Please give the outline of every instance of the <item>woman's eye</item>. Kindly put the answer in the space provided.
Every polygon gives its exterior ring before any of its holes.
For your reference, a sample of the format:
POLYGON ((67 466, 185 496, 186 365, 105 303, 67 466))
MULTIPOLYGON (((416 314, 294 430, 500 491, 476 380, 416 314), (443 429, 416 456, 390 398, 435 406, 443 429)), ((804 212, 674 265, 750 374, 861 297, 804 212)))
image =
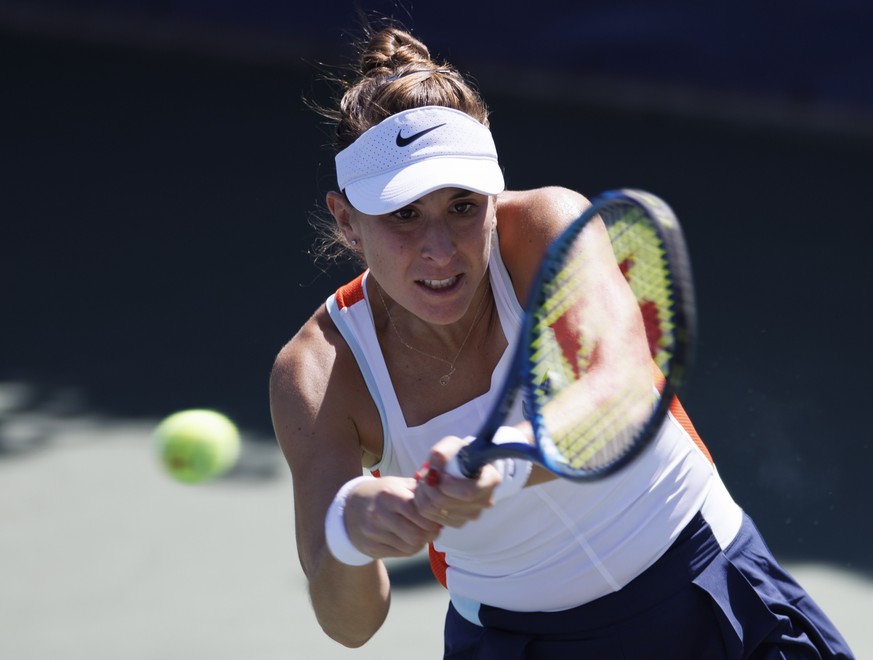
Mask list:
POLYGON ((459 202, 454 205, 453 209, 455 213, 462 214, 467 214, 475 210, 475 204, 472 202, 459 202))
POLYGON ((398 220, 409 220, 415 218, 415 211, 411 208, 405 208, 395 211, 391 216, 398 220))

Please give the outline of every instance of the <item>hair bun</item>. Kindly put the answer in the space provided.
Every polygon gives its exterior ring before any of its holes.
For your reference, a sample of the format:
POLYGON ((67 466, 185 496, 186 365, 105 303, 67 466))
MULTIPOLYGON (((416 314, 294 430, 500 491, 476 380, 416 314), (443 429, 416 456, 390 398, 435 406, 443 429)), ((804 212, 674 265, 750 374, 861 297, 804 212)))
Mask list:
POLYGON ((408 32, 395 28, 388 28, 379 31, 371 36, 367 45, 361 55, 360 64, 361 73, 367 77, 386 74, 392 74, 409 65, 414 65, 437 68, 431 60, 429 51, 425 44, 412 36, 408 32))
POLYGON ((448 63, 434 61, 427 46, 401 27, 394 25, 377 30, 365 24, 363 38, 358 44, 358 65, 349 67, 347 79, 336 79, 341 92, 335 110, 325 109, 320 112, 335 125, 334 151, 338 153, 350 145, 365 132, 391 115, 416 107, 429 106, 444 106, 466 113, 487 127, 488 123, 488 110, 478 91, 448 63), (426 75, 406 76, 418 72, 426 75))

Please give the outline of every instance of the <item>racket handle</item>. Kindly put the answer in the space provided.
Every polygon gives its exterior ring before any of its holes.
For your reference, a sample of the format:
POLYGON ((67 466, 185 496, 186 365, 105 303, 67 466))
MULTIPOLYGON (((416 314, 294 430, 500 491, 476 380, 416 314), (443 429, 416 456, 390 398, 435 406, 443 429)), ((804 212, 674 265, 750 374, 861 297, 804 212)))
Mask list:
MULTIPOLYGON (((425 463, 415 476, 416 481, 424 480, 428 486, 434 487, 440 485, 442 472, 430 466, 429 463, 425 463)), ((455 478, 461 479, 466 478, 476 478, 476 473, 466 474, 457 453, 444 468, 444 472, 455 478)))
MULTIPOLYGON (((533 465, 529 460, 517 460, 510 457, 505 457, 493 461, 492 464, 501 476, 501 482, 495 489, 493 495, 495 503, 521 491, 528 481, 533 465)), ((456 478, 477 478, 479 470, 470 474, 465 473, 465 464, 461 457, 462 452, 467 452, 464 446, 445 467, 445 472, 456 478)), ((508 427, 502 427, 508 429, 503 434, 501 439, 505 442, 516 441, 520 439, 524 442, 524 436, 514 428, 508 427)))
MULTIPOLYGON (((475 457, 473 461, 467 460, 470 453, 470 444, 475 440, 475 436, 467 436, 464 440, 464 445, 446 466, 446 472, 455 478, 477 478, 482 468, 483 462, 475 466, 471 466, 471 462, 475 463, 475 457)), ((511 426, 501 426, 494 432, 491 441, 494 445, 506 444, 527 445, 528 441, 523 432, 511 426)))
POLYGON ((458 455, 457 453, 446 466, 446 472, 451 476, 457 478, 474 478, 476 473, 468 474, 464 471, 464 467, 459 457, 460 451, 458 455))

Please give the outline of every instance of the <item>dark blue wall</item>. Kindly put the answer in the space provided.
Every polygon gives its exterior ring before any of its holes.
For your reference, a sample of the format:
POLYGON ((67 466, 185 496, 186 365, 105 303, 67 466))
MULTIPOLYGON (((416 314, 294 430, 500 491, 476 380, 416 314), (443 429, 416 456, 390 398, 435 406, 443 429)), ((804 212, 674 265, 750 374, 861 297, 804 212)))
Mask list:
POLYGON ((356 7, 362 7, 371 17, 386 16, 401 20, 452 60, 499 63, 511 70, 520 67, 707 88, 801 101, 829 101, 869 107, 873 102, 873 4, 862 0, 735 0, 731 2, 701 2, 694 0, 589 0, 583 3, 564 0, 478 2, 455 0, 416 3, 379 0, 335 0, 327 2, 281 3, 267 1, 89 0, 5 0, 0 3, 0 19, 6 24, 95 35, 114 31, 149 35, 155 43, 171 44, 175 40, 235 48, 266 51, 327 56, 347 42, 356 25, 356 7))

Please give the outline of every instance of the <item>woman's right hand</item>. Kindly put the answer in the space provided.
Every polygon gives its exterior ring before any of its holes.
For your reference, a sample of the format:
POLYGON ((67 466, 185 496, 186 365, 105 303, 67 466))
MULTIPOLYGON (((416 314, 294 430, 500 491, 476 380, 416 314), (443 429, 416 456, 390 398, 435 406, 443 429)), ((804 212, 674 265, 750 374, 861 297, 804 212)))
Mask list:
POLYGON ((422 516, 418 511, 415 502, 416 480, 409 478, 383 477, 362 482, 350 492, 345 506, 344 519, 347 531, 352 542, 359 550, 374 558, 413 556, 438 536, 444 526, 422 516))

